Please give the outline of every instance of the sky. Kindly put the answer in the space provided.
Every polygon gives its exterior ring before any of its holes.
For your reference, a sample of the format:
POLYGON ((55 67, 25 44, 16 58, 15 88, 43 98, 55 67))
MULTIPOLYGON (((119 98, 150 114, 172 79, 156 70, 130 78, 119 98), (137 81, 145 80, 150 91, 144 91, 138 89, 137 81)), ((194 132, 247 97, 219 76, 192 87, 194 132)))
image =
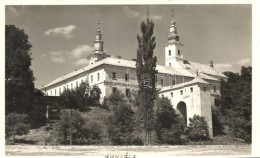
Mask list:
MULTIPOLYGON (((55 79, 63 75, 86 66, 89 62, 85 59, 93 50, 93 44, 97 27, 97 22, 100 21, 100 26, 104 43, 104 49, 107 54, 114 55, 119 55, 124 59, 131 59, 136 58, 137 42, 137 34, 140 34, 140 22, 145 19, 147 14, 147 5, 69 5, 65 6, 61 5, 44 5, 16 6, 12 5, 5 8, 5 22, 7 25, 12 24, 23 29, 29 37, 29 41, 33 46, 31 51, 33 59, 32 64, 32 69, 36 78, 35 87, 40 88, 55 79)), ((252 66, 252 10, 251 5, 226 4, 224 5, 149 5, 150 18, 152 19, 155 25, 154 32, 156 39, 156 48, 154 52, 158 59, 157 64, 164 65, 164 46, 167 40, 171 18, 171 11, 174 10, 174 18, 176 22, 178 34, 180 36, 180 40, 184 45, 182 49, 184 59, 205 64, 209 64, 209 60, 213 60, 215 68, 222 72, 227 71, 239 72, 242 66, 252 66)))

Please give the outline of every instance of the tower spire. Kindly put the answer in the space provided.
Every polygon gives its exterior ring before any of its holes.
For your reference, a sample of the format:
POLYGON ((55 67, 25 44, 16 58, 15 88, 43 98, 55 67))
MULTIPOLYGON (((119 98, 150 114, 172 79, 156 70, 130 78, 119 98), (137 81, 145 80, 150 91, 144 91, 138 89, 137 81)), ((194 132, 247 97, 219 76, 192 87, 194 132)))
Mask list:
POLYGON ((149 19, 150 14, 149 10, 149 6, 147 6, 147 19, 149 19))
POLYGON ((94 45, 94 52, 99 53, 103 52, 103 44, 104 42, 102 40, 102 36, 100 28, 100 23, 98 19, 97 25, 96 40, 95 38, 94 45))

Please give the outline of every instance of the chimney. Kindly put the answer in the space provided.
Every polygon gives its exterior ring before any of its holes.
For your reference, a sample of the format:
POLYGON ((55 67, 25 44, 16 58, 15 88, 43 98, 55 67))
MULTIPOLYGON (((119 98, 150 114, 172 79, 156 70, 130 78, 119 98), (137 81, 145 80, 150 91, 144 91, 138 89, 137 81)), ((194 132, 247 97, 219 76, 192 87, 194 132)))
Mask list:
POLYGON ((117 59, 121 59, 121 56, 117 56, 117 59))

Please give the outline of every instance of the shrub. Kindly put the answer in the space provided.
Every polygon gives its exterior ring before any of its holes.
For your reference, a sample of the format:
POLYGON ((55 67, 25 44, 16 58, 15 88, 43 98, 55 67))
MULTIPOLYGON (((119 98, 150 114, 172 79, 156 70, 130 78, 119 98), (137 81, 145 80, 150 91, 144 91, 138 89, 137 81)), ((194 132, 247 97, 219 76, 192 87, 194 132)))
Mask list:
POLYGON ((209 138, 209 132, 207 123, 204 117, 200 117, 199 115, 194 115, 193 118, 189 118, 190 123, 191 125, 189 129, 189 139, 194 140, 208 140, 209 138))
POLYGON ((7 137, 13 136, 13 140, 15 143, 15 135, 21 135, 29 133, 30 124, 26 124, 26 120, 25 120, 27 116, 26 114, 20 114, 13 112, 5 116, 5 132, 7 137))
POLYGON ((102 143, 100 141, 102 137, 102 125, 101 127, 100 123, 93 121, 89 121, 91 122, 87 122, 82 128, 82 134, 84 137, 82 141, 83 144, 98 144, 102 143))
POLYGON ((108 120, 109 120, 108 130, 109 136, 113 142, 113 143, 118 145, 125 144, 123 145, 131 144, 133 136, 134 126, 134 119, 133 112, 130 106, 122 104, 122 105, 114 107, 113 109, 114 115, 110 116, 108 120))
POLYGON ((60 137, 58 139, 61 144, 68 144, 70 140, 70 130, 72 130, 72 136, 73 144, 96 144, 100 143, 102 130, 102 126, 98 123, 93 121, 88 122, 87 120, 82 117, 80 112, 76 110, 62 110, 60 116, 60 120, 57 121, 56 126, 56 130, 57 132, 52 134, 54 138, 56 136, 60 137), (70 120, 72 125, 70 128, 70 120))
POLYGON ((156 120, 155 133, 156 131, 157 140, 159 143, 176 144, 184 144, 186 140, 184 138, 183 140, 185 134, 186 124, 184 120, 177 114, 176 113, 172 106, 170 102, 171 101, 166 98, 158 98, 157 101, 156 105, 157 107, 155 112, 156 120))
POLYGON ((59 119, 56 126, 60 137, 60 139, 59 139, 62 144, 68 144, 70 139, 70 130, 72 130, 72 137, 73 143, 78 143, 81 136, 82 135, 81 128, 84 124, 85 121, 81 115, 79 111, 75 110, 62 110, 60 114, 60 121, 59 119), (71 127, 70 124, 70 120, 71 122, 71 127))
POLYGON ((109 137, 112 141, 114 144, 119 145, 123 145, 121 144, 128 145, 133 143, 137 144, 141 144, 140 139, 137 138, 134 134, 135 120, 134 113, 131 107, 127 102, 128 101, 124 100, 125 96, 120 91, 116 90, 112 95, 110 95, 108 99, 111 106, 112 112, 113 110, 113 115, 108 118, 108 131, 109 137))

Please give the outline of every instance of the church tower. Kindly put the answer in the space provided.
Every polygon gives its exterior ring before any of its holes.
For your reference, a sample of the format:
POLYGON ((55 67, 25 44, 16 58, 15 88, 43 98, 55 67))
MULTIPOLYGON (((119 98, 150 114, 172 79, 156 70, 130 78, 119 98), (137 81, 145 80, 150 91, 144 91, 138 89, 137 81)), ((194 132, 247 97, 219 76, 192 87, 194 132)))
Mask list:
POLYGON ((165 66, 171 67, 175 66, 175 67, 179 65, 178 62, 183 62, 183 55, 181 51, 181 47, 184 45, 179 42, 179 36, 177 34, 177 29, 176 24, 174 20, 174 15, 172 11, 172 18, 170 28, 170 34, 168 36, 168 40, 165 46, 165 66))
POLYGON ((103 53, 103 44, 104 42, 102 40, 102 36, 99 25, 100 24, 98 21, 97 25, 98 23, 97 31, 95 36, 96 36, 94 43, 94 52, 97 53, 103 53))
POLYGON ((106 54, 103 49, 103 45, 104 43, 102 39, 102 36, 100 28, 100 23, 98 22, 97 30, 95 35, 94 48, 93 52, 87 57, 89 60, 90 61, 89 64, 94 64, 94 63, 106 58, 110 56, 106 54))

